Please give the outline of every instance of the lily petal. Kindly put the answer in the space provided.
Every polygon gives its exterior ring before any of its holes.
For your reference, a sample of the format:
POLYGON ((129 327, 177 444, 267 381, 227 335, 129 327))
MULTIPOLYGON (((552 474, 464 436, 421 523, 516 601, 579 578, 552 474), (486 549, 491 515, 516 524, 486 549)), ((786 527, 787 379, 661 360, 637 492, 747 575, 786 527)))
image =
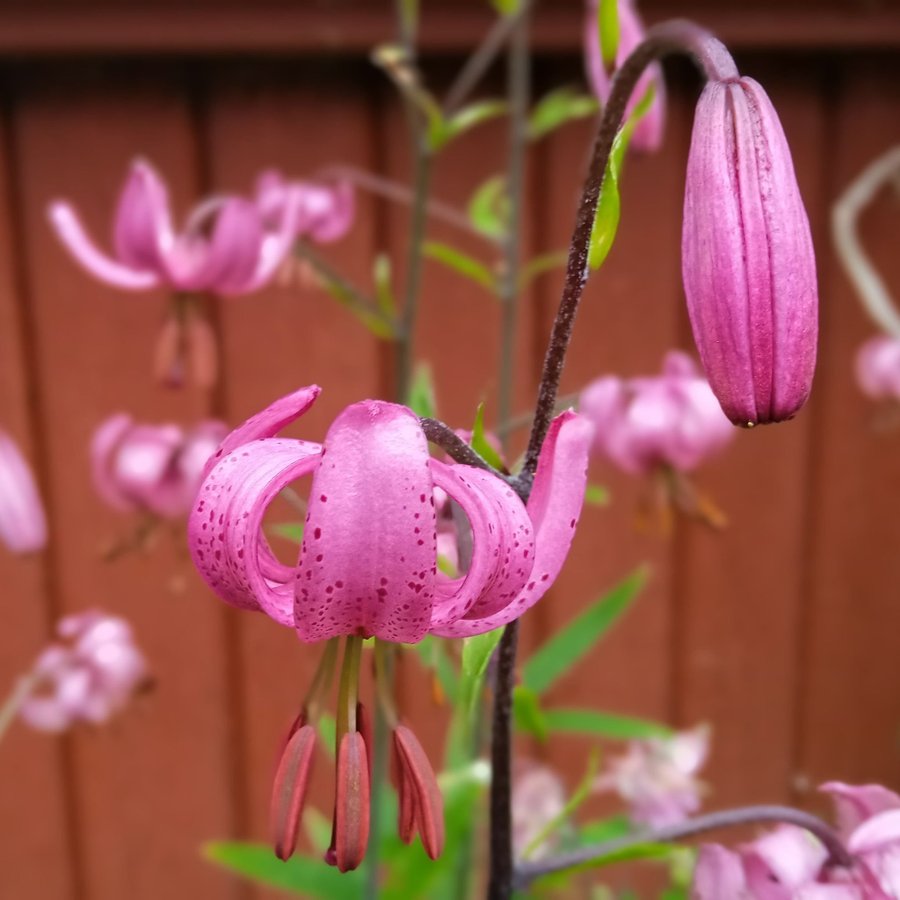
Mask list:
POLYGON ((117 256, 123 263, 135 269, 156 272, 160 270, 162 257, 174 243, 167 188, 157 172, 146 162, 139 160, 132 165, 130 173, 119 199, 114 228, 114 244, 117 256))
POLYGON ((316 385, 311 385, 297 390, 275 401, 263 410, 248 419, 234 430, 224 439, 205 465, 202 475, 204 480, 218 461, 239 447, 249 442, 272 437, 307 411, 313 404, 322 389, 316 385))
POLYGON ((708 844, 701 846, 695 867, 691 892, 691 900, 724 900, 729 897, 733 900, 743 900, 748 897, 742 863, 739 855, 719 845, 708 844))
POLYGON ((135 269, 116 261, 99 250, 87 233, 73 207, 66 202, 55 202, 49 206, 48 214, 50 222, 62 242, 77 261, 98 279, 114 286, 127 290, 144 290, 156 287, 160 284, 159 276, 153 271, 135 269))
POLYGON ((535 557, 530 580, 518 597, 497 613, 478 619, 465 619, 433 632, 444 637, 462 637, 487 632, 518 618, 538 601, 558 576, 569 550, 583 503, 587 479, 588 450, 593 436, 593 428, 585 418, 570 410, 558 416, 552 423, 542 448, 533 488, 527 507, 535 532, 535 557))
POLYGON ((436 569, 435 512, 427 443, 417 418, 408 408, 379 401, 366 401, 348 406, 333 422, 324 441, 321 463, 314 473, 296 588, 296 627, 301 640, 316 641, 342 634, 374 635, 386 640, 413 643, 422 639, 430 625, 436 569))
POLYGON ((208 254, 202 273, 197 276, 205 288, 225 296, 247 293, 254 287, 259 286, 254 276, 261 256, 264 237, 261 217, 254 203, 235 197, 223 203, 216 219, 209 245, 208 254))
POLYGON ((13 553, 26 553, 43 549, 47 540, 47 526, 43 508, 35 481, 25 460, 14 441, 0 430, 0 538, 13 553))
POLYGON ((884 850, 889 844, 900 849, 900 809, 892 809, 875 815, 857 827, 847 840, 847 846, 851 853, 858 854, 884 850))
POLYGON ((854 786, 839 782, 829 782, 821 785, 820 790, 830 795, 835 806, 838 829, 843 839, 847 839, 854 830, 865 821, 878 814, 893 809, 900 809, 900 797, 894 792, 878 784, 854 786))
POLYGON ((294 440, 274 438, 247 443, 221 459, 205 479, 196 500, 188 522, 189 547, 194 564, 205 581, 222 600, 236 607, 263 611, 281 625, 293 626, 293 569, 284 566, 274 557, 262 533, 262 519, 267 507, 286 485, 317 468, 322 451, 320 445, 294 440))
POLYGON ((300 207, 302 200, 293 189, 289 189, 284 207, 280 212, 280 217, 277 228, 273 231, 266 233, 262 239, 256 261, 255 269, 244 290, 249 291, 258 289, 269 281, 288 256, 293 247, 301 212, 300 207))

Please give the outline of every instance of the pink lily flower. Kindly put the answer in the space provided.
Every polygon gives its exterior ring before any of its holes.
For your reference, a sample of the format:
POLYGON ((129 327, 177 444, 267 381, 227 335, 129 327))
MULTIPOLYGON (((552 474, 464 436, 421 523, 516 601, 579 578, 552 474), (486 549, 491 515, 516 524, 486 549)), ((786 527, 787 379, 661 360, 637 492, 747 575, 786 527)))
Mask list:
POLYGON ((47 541, 47 526, 43 508, 36 484, 27 463, 15 443, 9 435, 0 429, 0 539, 12 553, 23 554, 43 549, 47 541))
MULTIPOLYGON (((328 858, 345 871, 361 861, 368 827, 366 710, 356 699, 361 638, 414 644, 427 634, 460 637, 484 633, 516 619, 541 598, 559 573, 570 546, 583 501, 591 426, 574 412, 564 412, 554 422, 546 439, 527 508, 504 481, 487 471, 432 459, 418 417, 404 406, 369 400, 348 406, 332 423, 322 444, 275 437, 279 431, 310 409, 320 390, 313 385, 282 398, 232 432, 210 462, 188 522, 191 555, 201 576, 222 600, 239 608, 262 611, 309 643, 346 637, 338 725, 338 783, 334 845, 328 858), (275 558, 260 529, 264 512, 280 491, 304 475, 312 475, 307 518, 298 563, 287 566, 275 558), (473 536, 473 556, 466 572, 454 578, 437 571, 435 492, 439 489, 451 497, 468 517, 473 536)), ((409 728, 394 721, 395 781, 400 785, 400 835, 409 841, 417 827, 428 854, 438 856, 444 843, 440 794, 424 753, 409 728)), ((291 852, 308 772, 314 702, 306 701, 280 766, 273 801, 276 851, 284 858, 291 852)), ((390 694, 389 684, 378 695, 390 694)))
POLYGON ((195 498, 207 462, 229 431, 225 423, 213 420, 203 421, 187 431, 174 424, 155 425, 137 424, 129 414, 119 413, 105 420, 96 431, 92 440, 90 453, 94 485, 101 497, 113 508, 126 512, 144 511, 163 518, 178 518, 188 513, 195 498))
POLYGON ((679 823, 700 809, 703 786, 697 776, 709 754, 710 732, 708 726, 700 726, 691 730, 677 733, 672 736, 631 741, 626 754, 611 761, 607 771, 600 776, 595 783, 596 790, 613 790, 630 806, 630 817, 634 823, 654 828, 659 828, 679 823))
POLYGON ((174 229, 166 185, 156 171, 142 159, 134 162, 119 198, 114 225, 114 255, 110 256, 97 247, 87 233, 75 209, 64 200, 51 203, 48 216, 61 241, 80 264, 99 280, 126 290, 145 290, 164 286, 175 292, 208 292, 225 296, 248 295, 269 283, 292 248, 300 212, 295 192, 291 192, 277 215, 265 218, 255 202, 235 196, 214 197, 195 207, 181 233, 174 229))
MULTIPOLYGON (((653 63, 645 72, 638 81, 626 108, 627 119, 652 87, 654 94, 651 104, 635 127, 629 146, 639 151, 652 152, 658 150, 662 142, 666 109, 666 91, 662 68, 658 63, 653 63)), ((595 95, 603 104, 607 101, 611 90, 612 76, 607 70, 602 57, 600 37, 597 20, 597 0, 588 0, 584 28, 584 53, 588 79, 595 95)), ((645 38, 645 28, 633 0, 618 0, 619 38, 615 62, 616 70, 645 38)))
POLYGON ((646 474, 663 465, 680 472, 689 472, 726 445, 734 437, 734 429, 723 413, 708 383, 689 356, 678 351, 671 351, 664 357, 662 375, 629 379, 607 376, 595 380, 581 392, 578 409, 595 425, 594 451, 629 473, 646 474))
POLYGON ((131 627, 122 619, 96 610, 65 617, 59 622, 57 632, 62 642, 50 645, 38 658, 33 669, 36 687, 23 703, 20 710, 21 717, 35 729, 53 732, 65 731, 78 721, 96 724, 104 722, 123 709, 136 691, 148 683, 148 668, 144 656, 135 644, 131 627))
POLYGON ((859 350, 856 359, 856 375, 858 384, 865 395, 877 400, 900 400, 900 339, 885 335, 878 335, 866 341, 859 350))
POLYGON ((818 325, 818 296, 814 253, 808 219, 795 175, 792 158, 779 118, 763 88, 754 79, 736 77, 707 83, 697 104, 687 168, 682 246, 683 281, 694 338, 709 382, 729 419, 737 425, 749 426, 790 419, 809 396, 815 366, 818 325))
POLYGON ((895 900, 900 897, 900 796, 879 785, 852 786, 832 781, 820 788, 832 796, 835 806, 839 835, 853 858, 853 867, 844 868, 831 864, 826 850, 818 840, 807 832, 794 826, 782 826, 734 852, 717 845, 706 845, 701 849, 694 877, 692 896, 695 900, 719 900, 726 897, 738 900, 895 900))
POLYGON ((349 181, 338 181, 332 184, 309 181, 288 181, 278 170, 267 170, 259 176, 256 186, 256 203, 264 222, 272 224, 281 221, 292 202, 297 208, 295 236, 299 238, 308 238, 317 243, 329 243, 344 237, 352 225, 355 215, 355 196, 353 187, 349 181))

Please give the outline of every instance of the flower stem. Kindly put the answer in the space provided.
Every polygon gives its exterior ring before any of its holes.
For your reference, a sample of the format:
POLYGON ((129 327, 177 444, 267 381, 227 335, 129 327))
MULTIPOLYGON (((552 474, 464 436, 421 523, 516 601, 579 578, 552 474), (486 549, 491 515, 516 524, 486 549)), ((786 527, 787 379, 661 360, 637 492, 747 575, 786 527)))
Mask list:
POLYGON ((340 749, 341 739, 344 735, 357 729, 357 719, 356 710, 358 699, 358 687, 362 645, 363 639, 357 635, 348 635, 345 640, 345 648, 340 680, 336 728, 336 752, 340 749))
POLYGON ((693 56, 708 79, 732 80, 739 74, 726 48, 708 32, 687 21, 677 20, 658 25, 648 30, 646 40, 639 45, 616 72, 596 137, 571 240, 563 292, 545 358, 534 419, 523 471, 527 479, 536 471, 539 453, 553 415, 566 355, 573 331, 574 321, 589 273, 588 257, 595 214, 612 146, 624 118, 627 103, 645 68, 652 62, 670 53, 679 52, 693 56))
POLYGON ((327 642, 303 704, 303 711, 310 721, 314 721, 318 716, 321 700, 331 685, 336 664, 339 645, 339 638, 331 638, 327 642))
POLYGON ((0 708, 0 741, 4 736, 19 711, 22 705, 38 684, 39 676, 32 672, 17 679, 10 693, 0 708))
POLYGON ((515 870, 515 889, 525 889, 536 879, 545 875, 589 864, 610 855, 647 843, 666 843, 719 829, 750 824, 781 823, 795 825, 808 831, 821 841, 829 853, 831 864, 846 867, 852 866, 852 857, 832 827, 814 815, 794 808, 774 805, 762 805, 715 812, 654 831, 635 834, 533 862, 522 863, 515 870))

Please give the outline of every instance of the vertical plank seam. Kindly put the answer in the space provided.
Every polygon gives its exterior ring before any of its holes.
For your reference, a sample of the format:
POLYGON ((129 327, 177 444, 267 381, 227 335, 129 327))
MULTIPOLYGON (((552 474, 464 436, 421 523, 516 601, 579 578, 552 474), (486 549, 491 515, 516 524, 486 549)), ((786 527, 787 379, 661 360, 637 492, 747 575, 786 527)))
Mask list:
MULTIPOLYGON (((9 67, 3 70, 4 96, 2 101, 3 149, 6 157, 7 209, 3 211, 8 220, 10 240, 13 246, 11 280, 13 286, 14 304, 25 370, 26 419, 33 450, 33 462, 48 516, 48 545, 42 553, 41 587, 45 602, 47 633, 52 634, 52 625, 61 615, 62 605, 58 571, 56 511, 47 444, 48 433, 46 398, 40 381, 39 340, 32 284, 29 275, 31 261, 25 227, 26 212, 22 189, 22 166, 16 102, 9 67)), ((85 852, 80 825, 81 805, 77 774, 76 749, 72 735, 66 734, 59 738, 58 758, 63 789, 62 803, 69 862, 71 897, 75 900, 87 898, 85 852)))

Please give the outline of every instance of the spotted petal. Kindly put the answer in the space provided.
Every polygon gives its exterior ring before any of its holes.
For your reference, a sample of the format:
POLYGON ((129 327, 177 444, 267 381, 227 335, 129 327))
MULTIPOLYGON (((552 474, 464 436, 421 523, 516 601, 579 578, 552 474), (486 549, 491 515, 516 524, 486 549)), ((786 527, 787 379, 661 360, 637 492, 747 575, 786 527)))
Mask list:
POLYGON ((436 535, 432 477, 429 470, 427 443, 416 416, 407 408, 378 401, 367 401, 349 406, 335 419, 325 439, 321 463, 313 477, 296 590, 296 628, 302 640, 316 641, 342 634, 374 635, 390 641, 417 642, 425 635, 431 619, 436 568, 436 535))
POLYGON ((521 592, 498 612, 477 619, 463 619, 447 627, 433 630, 439 636, 458 637, 479 634, 492 630, 518 618, 539 600, 557 577, 569 550, 583 503, 586 484, 588 451, 593 434, 592 426, 586 419, 568 410, 553 421, 542 449, 532 492, 527 507, 535 532, 535 557, 530 579, 521 592))

